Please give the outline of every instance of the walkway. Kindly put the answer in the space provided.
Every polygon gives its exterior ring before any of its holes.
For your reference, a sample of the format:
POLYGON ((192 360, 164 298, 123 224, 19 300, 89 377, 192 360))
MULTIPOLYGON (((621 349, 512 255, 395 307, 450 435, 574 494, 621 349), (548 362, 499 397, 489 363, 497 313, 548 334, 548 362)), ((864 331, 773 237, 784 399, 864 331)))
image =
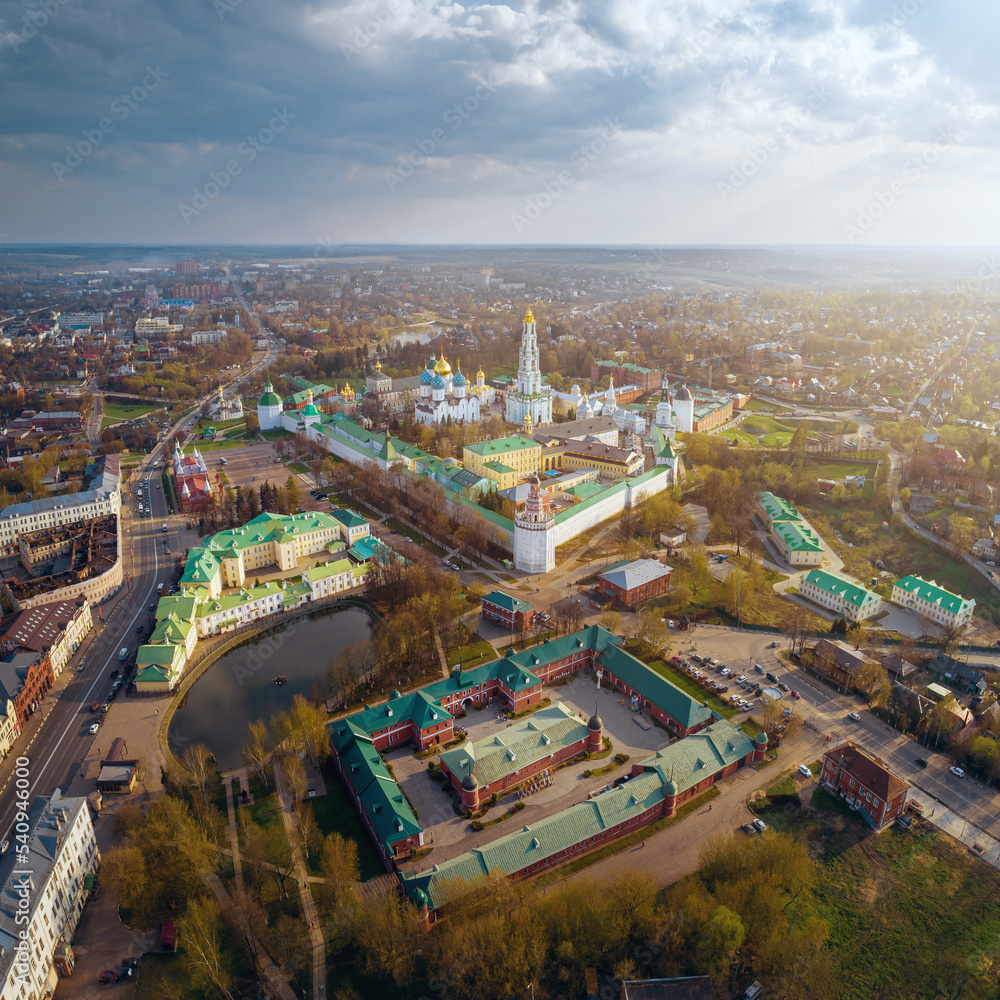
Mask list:
POLYGON ((321 1000, 325 995, 326 970, 325 944, 320 922, 312 895, 308 874, 298 838, 298 825, 294 812, 295 806, 291 794, 286 786, 280 763, 276 762, 273 766, 275 785, 292 861, 292 865, 299 889, 302 917, 308 925, 313 954, 313 1000, 321 1000))
MULTIPOLYGON (((281 974, 279 970, 263 946, 261 945, 258 950, 264 981, 272 996, 279 997, 283 1000, 298 1000, 290 985, 281 974)), ((203 879, 215 896, 224 911, 231 903, 231 898, 217 873, 213 871, 204 871, 203 879)))

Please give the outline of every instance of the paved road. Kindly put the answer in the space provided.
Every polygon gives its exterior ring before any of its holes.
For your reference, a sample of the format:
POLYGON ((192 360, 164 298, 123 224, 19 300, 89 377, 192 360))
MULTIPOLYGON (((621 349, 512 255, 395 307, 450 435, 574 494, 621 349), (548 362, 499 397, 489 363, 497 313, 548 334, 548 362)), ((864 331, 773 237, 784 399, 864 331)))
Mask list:
MULTIPOLYGON (((162 523, 168 520, 166 502, 160 486, 161 474, 152 467, 162 459, 165 442, 160 442, 146 458, 123 491, 122 532, 127 583, 115 598, 95 611, 97 630, 66 667, 50 693, 29 726, 34 738, 26 752, 27 737, 20 738, 0 768, 0 831, 5 835, 13 823, 16 807, 9 779, 16 757, 25 753, 30 759, 30 795, 49 795, 57 786, 65 790, 82 769, 94 743, 102 738, 88 733, 94 718, 87 707, 93 702, 107 700, 112 684, 111 672, 120 668, 119 650, 127 646, 134 655, 138 624, 145 625, 149 617, 148 606, 156 600, 158 583, 168 583, 174 554, 164 553, 162 523), (150 501, 150 517, 137 517, 136 488, 140 482, 150 501), (87 665, 82 673, 76 670, 81 660, 87 665)), ((111 707, 104 726, 113 725, 116 714, 126 712, 134 702, 120 697, 111 707)), ((278 350, 273 345, 238 381, 254 374, 273 360, 278 350)), ((198 421, 197 410, 179 422, 173 430, 187 431, 198 421)))

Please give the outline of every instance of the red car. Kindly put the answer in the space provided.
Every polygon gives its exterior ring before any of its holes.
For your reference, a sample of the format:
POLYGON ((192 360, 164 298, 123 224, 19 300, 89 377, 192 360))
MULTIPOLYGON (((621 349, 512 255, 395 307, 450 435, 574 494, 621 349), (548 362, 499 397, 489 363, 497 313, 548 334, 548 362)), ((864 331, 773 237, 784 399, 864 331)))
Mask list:
POLYGON ((100 707, 100 702, 95 702, 90 705, 90 710, 92 713, 97 712, 100 707))
POLYGON ((101 971, 98 977, 99 983, 104 984, 110 984, 118 982, 118 975, 115 971, 106 969, 101 971))
POLYGON ((791 692, 790 692, 795 700, 800 700, 802 696, 796 690, 792 689, 791 692))

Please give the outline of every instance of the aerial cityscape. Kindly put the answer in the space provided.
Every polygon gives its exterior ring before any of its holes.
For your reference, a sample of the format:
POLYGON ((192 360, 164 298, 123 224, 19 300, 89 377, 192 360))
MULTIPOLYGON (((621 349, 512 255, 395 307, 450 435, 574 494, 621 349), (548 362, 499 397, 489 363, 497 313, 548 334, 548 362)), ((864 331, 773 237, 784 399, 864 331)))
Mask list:
POLYGON ((996 247, 994 15, 982 4, 672 0, 668 3, 339 0, 264 6, 236 0, 120 5, 0 2, 4 96, 0 276, 0 1000, 521 1000, 995 1000, 1000 997, 1000 265, 996 247))

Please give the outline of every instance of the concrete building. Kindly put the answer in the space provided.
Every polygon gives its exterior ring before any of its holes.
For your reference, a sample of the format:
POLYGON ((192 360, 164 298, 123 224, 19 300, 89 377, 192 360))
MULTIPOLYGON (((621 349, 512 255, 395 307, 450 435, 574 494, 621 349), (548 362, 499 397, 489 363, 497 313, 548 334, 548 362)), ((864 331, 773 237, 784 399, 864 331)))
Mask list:
POLYGON ((881 611, 882 599, 878 594, 865 588, 841 574, 816 569, 806 573, 798 590, 799 595, 842 616, 848 622, 858 623, 874 617, 881 611))
POLYGON ((257 415, 261 430, 281 429, 281 417, 283 410, 281 399, 273 390, 269 377, 265 383, 264 392, 258 400, 257 415))
POLYGON ((133 791, 138 777, 138 760, 127 756, 127 746, 123 737, 116 737, 112 742, 109 752, 101 762, 101 768, 97 780, 97 788, 103 794, 127 794, 133 791))
MULTIPOLYGON (((466 392, 470 382, 461 371, 460 364, 454 373, 443 355, 439 361, 432 355, 429 359, 424 370, 419 377, 419 393, 414 405, 413 419, 418 423, 439 424, 450 422, 473 422, 480 420, 480 396, 466 392)), ((485 379, 481 371, 478 378, 485 379)))
POLYGON ((769 538, 781 557, 792 567, 822 566, 824 554, 819 538, 808 523, 794 507, 785 500, 763 491, 757 497, 756 511, 767 529, 769 538))
POLYGON ((542 446, 536 441, 522 435, 512 435, 502 438, 484 441, 463 447, 462 463, 466 469, 478 476, 493 479, 497 478, 496 474, 491 474, 491 463, 500 463, 512 470, 521 479, 541 469, 542 446))
POLYGON ((59 978, 71 975, 76 963, 71 944, 88 895, 87 879, 98 871, 100 858, 89 806, 85 797, 64 797, 57 788, 49 798, 36 798, 29 809, 26 834, 20 834, 0 861, 0 984, 1 1000, 34 1000, 54 993, 59 978))
POLYGON ((555 517, 550 508, 548 496, 541 492, 538 475, 533 474, 530 479, 530 493, 523 505, 515 514, 514 529, 514 564, 519 571, 530 573, 547 573, 555 567, 555 517))
POLYGON ((622 362, 615 360, 592 361, 590 377, 592 382, 596 383, 605 377, 609 377, 619 385, 629 384, 639 386, 644 392, 660 388, 663 378, 663 374, 660 370, 648 368, 628 362, 622 362))
POLYGON ((957 628, 969 624, 973 616, 976 603, 974 599, 966 599, 937 585, 935 581, 928 581, 913 575, 901 578, 893 583, 891 601, 895 604, 912 610, 922 617, 929 620, 943 629, 957 628))
POLYGON ((907 782, 891 771, 885 763, 850 741, 824 752, 820 783, 857 811, 876 832, 882 832, 904 812, 909 786, 907 782))
POLYGON ((813 649, 813 665, 816 670, 838 685, 849 691, 854 689, 858 676, 869 660, 863 653, 840 640, 821 639, 813 649))

